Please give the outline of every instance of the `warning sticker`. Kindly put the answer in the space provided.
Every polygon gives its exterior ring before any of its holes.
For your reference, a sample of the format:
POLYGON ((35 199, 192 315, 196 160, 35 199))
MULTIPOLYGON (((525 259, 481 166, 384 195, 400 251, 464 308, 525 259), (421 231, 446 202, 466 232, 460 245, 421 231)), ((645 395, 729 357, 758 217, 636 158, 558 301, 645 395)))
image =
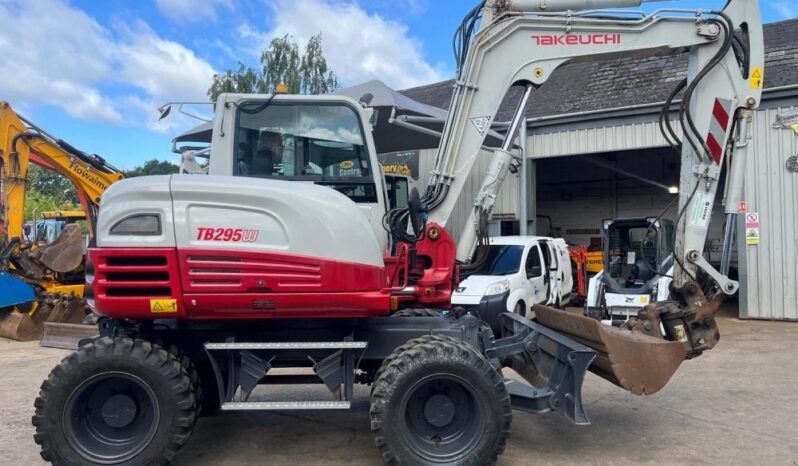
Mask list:
POLYGON ((759 67, 753 67, 750 78, 750 84, 752 89, 761 89, 763 82, 763 68, 759 67))
POLYGON ((692 211, 689 220, 690 224, 701 227, 707 227, 708 225, 712 209, 712 203, 711 196, 697 191, 694 198, 692 211))
POLYGON ((470 120, 481 136, 485 136, 484 135, 490 125, 491 120, 491 116, 485 116, 479 117, 470 118, 470 120))
POLYGON ((759 228, 746 228, 746 245, 758 245, 760 241, 760 237, 759 228))
POLYGON ((760 221, 759 216, 757 212, 748 212, 745 217, 746 244, 751 245, 758 245, 760 241, 760 221))
POLYGON ((177 313, 176 299, 150 299, 150 308, 152 313, 177 313))

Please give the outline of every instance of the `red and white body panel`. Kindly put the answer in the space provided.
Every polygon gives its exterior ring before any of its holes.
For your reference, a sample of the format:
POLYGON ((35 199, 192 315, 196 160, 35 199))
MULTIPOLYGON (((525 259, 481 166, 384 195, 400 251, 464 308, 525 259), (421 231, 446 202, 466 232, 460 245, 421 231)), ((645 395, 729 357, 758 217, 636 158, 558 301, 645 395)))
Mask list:
POLYGON ((99 314, 114 317, 137 318, 248 318, 290 317, 352 317, 387 314, 390 309, 390 294, 382 251, 370 223, 357 204, 335 190, 313 184, 239 177, 175 175, 127 180, 114 185, 106 192, 98 221, 97 248, 90 250, 89 257, 94 273, 87 276, 87 284, 92 287, 91 303, 99 314), (125 218, 141 213, 158 215, 161 222, 158 234, 119 235, 111 232, 112 228, 125 218))

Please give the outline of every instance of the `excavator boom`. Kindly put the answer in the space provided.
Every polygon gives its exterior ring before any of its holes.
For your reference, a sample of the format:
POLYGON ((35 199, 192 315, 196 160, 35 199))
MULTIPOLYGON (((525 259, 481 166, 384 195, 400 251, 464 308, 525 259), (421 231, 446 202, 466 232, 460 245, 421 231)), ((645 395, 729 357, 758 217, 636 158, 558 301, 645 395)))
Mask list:
MULTIPOLYGON (((737 283, 715 269, 701 256, 719 180, 730 147, 735 147, 728 178, 729 192, 739 193, 750 117, 761 99, 764 50, 759 7, 756 0, 730 0, 723 11, 659 10, 651 14, 613 16, 605 11, 569 11, 577 4, 599 8, 640 5, 636 0, 557 1, 547 2, 509 0, 484 2, 467 16, 462 30, 477 30, 472 39, 461 41, 459 72, 434 169, 422 203, 429 211, 429 221, 446 226, 504 96, 512 85, 526 88, 501 148, 496 149, 457 246, 457 258, 466 273, 484 261, 487 241, 487 222, 505 176, 516 163, 510 150, 515 131, 524 118, 528 100, 534 105, 534 89, 544 84, 558 67, 573 61, 596 61, 620 56, 667 54, 687 50, 689 66, 686 80, 675 90, 682 95, 675 122, 671 121, 671 108, 676 92, 664 105, 662 129, 666 139, 681 155, 679 214, 676 220, 675 271, 669 300, 649 306, 621 329, 607 327, 591 317, 550 308, 537 308, 538 321, 599 352, 592 371, 636 394, 651 394, 662 388, 684 359, 694 357, 718 343, 719 335, 714 317, 723 295, 736 293, 737 283), (699 269, 717 282, 721 295, 709 301, 694 280, 699 269), (478 29, 473 26, 481 15, 482 20, 478 29), (682 127, 679 135, 673 126, 682 127)), ((731 239, 727 239, 723 251, 731 250, 731 239)))
POLYGON ((123 178, 123 174, 99 157, 82 152, 66 142, 49 134, 20 115, 6 102, 0 102, 0 201, 5 235, 1 240, 0 268, 2 292, 10 297, 3 300, 0 318, 0 336, 20 340, 41 339, 45 321, 81 323, 84 317, 83 284, 63 283, 59 275, 79 269, 84 259, 85 245, 82 232, 78 224, 74 223, 65 226, 59 236, 48 244, 25 244, 23 230, 25 221, 24 206, 30 162, 64 176, 73 183, 84 209, 90 236, 94 233, 100 197, 111 184, 123 178))

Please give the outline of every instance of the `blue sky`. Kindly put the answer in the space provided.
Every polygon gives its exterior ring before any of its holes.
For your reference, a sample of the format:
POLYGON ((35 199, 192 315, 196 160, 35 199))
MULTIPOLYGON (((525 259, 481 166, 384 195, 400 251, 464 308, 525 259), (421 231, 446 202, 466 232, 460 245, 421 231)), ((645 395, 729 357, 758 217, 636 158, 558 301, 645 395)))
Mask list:
MULTIPOLYGON (((47 130, 86 151, 100 154, 120 168, 131 168, 150 158, 178 161, 170 151, 172 137, 200 122, 178 115, 158 123, 157 106, 172 100, 203 100, 213 73, 236 67, 238 60, 255 67, 258 55, 273 37, 289 33, 302 44, 311 36, 321 32, 327 59, 345 87, 376 77, 399 89, 450 78, 453 73, 451 36, 464 15, 477 0, 201 0, 0 0, 0 99, 9 101, 17 110, 47 130)), ((796 0, 761 0, 765 22, 798 16, 796 0)), ((722 0, 696 0, 646 5, 648 10, 658 7, 721 8, 722 0)))

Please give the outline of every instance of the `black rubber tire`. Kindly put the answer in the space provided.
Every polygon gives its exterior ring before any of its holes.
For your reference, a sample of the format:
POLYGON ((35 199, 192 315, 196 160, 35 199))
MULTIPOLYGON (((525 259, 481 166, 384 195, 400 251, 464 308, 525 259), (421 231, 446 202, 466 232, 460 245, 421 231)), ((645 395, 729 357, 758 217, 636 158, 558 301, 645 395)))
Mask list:
POLYGON ((526 316, 527 312, 525 303, 523 301, 519 301, 516 305, 514 309, 514 313, 521 316, 522 317, 526 318, 526 316))
POLYGON ((384 366, 373 387, 370 412, 371 428, 377 447, 386 463, 396 465, 421 465, 436 464, 459 465, 493 465, 504 450, 512 418, 510 398, 500 374, 487 359, 467 344, 448 336, 426 336, 412 340, 398 348, 384 366), (432 397, 451 392, 459 390, 466 395, 452 403, 456 412, 446 425, 434 427, 429 420, 417 421, 424 416, 415 406, 426 396, 424 409, 435 401, 432 397), (430 430, 441 429, 442 438, 436 434, 429 438, 422 437, 416 428, 420 422, 430 430), (452 443, 465 442, 465 444, 451 446, 457 453, 445 453, 447 438, 452 439, 452 443), (451 384, 439 394, 434 390, 439 383, 451 384), (454 432, 445 430, 452 424, 461 424, 461 430, 454 432))
MULTIPOLYGON (((426 335, 409 341, 398 347, 387 356, 382 362, 374 377, 374 381, 376 382, 391 362, 397 358, 406 350, 418 344, 422 341, 426 342, 441 341, 446 338, 444 335, 426 335)), ((371 392, 373 395, 375 384, 372 383, 371 392)))
POLYGON ((398 311, 391 315, 393 317, 441 317, 442 315, 440 311, 432 309, 426 308, 406 308, 398 311))
POLYGON ((150 391, 155 402, 152 414, 157 413, 158 420, 152 423, 153 434, 134 456, 108 461, 102 464, 146 465, 153 464, 168 464, 190 437, 196 416, 196 403, 190 377, 175 356, 159 346, 143 340, 124 337, 104 337, 82 347, 62 360, 43 383, 35 403, 35 412, 32 421, 35 431, 34 440, 41 448, 41 457, 55 465, 100 464, 95 458, 88 458, 72 446, 77 436, 68 436, 66 427, 77 429, 77 420, 85 419, 86 415, 76 416, 74 424, 65 422, 64 417, 71 400, 78 399, 85 393, 89 396, 91 390, 77 391, 96 378, 128 377, 138 380, 145 389, 150 391))
MULTIPOLYGON (((155 344, 165 349, 177 359, 186 371, 188 375, 192 385, 195 397, 195 408, 196 414, 194 422, 198 420, 201 414, 209 414, 215 411, 210 409, 213 403, 207 403, 204 397, 203 385, 200 379, 200 375, 195 364, 177 344, 171 343, 158 339, 155 344), (206 413, 206 403, 208 411, 206 413)), ((219 404, 217 401, 216 407, 217 409, 219 404)))

